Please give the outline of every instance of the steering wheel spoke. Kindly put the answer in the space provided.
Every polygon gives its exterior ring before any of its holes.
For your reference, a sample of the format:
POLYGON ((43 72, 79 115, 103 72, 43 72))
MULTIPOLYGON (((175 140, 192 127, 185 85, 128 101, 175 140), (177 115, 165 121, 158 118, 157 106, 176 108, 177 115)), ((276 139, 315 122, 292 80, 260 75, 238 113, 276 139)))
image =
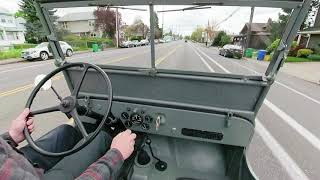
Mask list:
POLYGON ((70 113, 74 120, 76 125, 79 129, 85 140, 88 139, 89 136, 82 122, 83 121, 81 121, 76 109, 75 109, 70 112, 70 113))
POLYGON ((31 110, 30 115, 34 116, 35 115, 43 114, 47 113, 60 111, 60 105, 56 105, 58 106, 54 106, 38 110, 32 111, 31 110))
POLYGON ((71 95, 73 96, 77 96, 80 90, 82 84, 86 75, 88 70, 90 67, 89 65, 84 65, 83 68, 84 68, 80 77, 80 78, 74 87, 74 88, 71 95))

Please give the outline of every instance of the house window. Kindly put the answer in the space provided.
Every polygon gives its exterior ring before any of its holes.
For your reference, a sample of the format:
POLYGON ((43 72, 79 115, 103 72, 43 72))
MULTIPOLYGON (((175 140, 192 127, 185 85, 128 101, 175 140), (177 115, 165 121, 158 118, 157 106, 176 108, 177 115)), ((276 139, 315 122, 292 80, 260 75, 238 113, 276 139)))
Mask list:
POLYGON ((9 18, 8 23, 12 23, 14 22, 10 19, 9 18))
POLYGON ((6 23, 6 19, 1 19, 2 24, 3 23, 6 23))
POLYGON ((63 22, 63 28, 67 29, 68 27, 67 22, 63 22))
POLYGON ((89 26, 94 26, 94 21, 89 21, 89 26))

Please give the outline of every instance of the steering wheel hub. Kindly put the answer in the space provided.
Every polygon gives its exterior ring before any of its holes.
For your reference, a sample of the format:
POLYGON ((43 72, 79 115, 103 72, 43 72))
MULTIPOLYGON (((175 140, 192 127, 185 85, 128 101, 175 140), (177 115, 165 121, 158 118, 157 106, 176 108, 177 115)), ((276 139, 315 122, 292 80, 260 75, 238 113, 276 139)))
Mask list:
POLYGON ((77 101, 75 97, 71 96, 67 96, 69 97, 64 98, 60 104, 61 105, 60 107, 60 111, 64 113, 69 113, 74 109, 76 108, 76 101, 77 101))

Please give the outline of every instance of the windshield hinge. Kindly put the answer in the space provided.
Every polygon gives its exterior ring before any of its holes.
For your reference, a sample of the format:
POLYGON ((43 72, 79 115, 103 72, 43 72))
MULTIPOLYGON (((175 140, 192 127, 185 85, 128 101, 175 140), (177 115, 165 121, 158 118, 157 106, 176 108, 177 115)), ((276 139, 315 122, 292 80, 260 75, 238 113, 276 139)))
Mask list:
POLYGON ((147 74, 151 76, 156 76, 157 72, 157 69, 153 68, 149 68, 151 69, 142 69, 138 70, 145 73, 146 74, 147 74))
POLYGON ((228 128, 231 126, 231 121, 230 121, 233 116, 233 113, 232 112, 228 112, 225 119, 225 127, 228 128))
POLYGON ((282 40, 279 42, 279 45, 277 49, 279 51, 284 51, 287 47, 289 45, 285 44, 282 40))

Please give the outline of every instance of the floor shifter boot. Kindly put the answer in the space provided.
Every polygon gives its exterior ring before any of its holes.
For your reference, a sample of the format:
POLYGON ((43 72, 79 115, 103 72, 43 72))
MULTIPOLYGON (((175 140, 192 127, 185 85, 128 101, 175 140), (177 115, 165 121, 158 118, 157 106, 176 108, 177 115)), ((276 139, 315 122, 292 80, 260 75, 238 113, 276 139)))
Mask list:
POLYGON ((149 155, 145 150, 141 149, 138 155, 137 160, 138 164, 143 165, 144 165, 148 164, 151 160, 150 156, 149 155))

